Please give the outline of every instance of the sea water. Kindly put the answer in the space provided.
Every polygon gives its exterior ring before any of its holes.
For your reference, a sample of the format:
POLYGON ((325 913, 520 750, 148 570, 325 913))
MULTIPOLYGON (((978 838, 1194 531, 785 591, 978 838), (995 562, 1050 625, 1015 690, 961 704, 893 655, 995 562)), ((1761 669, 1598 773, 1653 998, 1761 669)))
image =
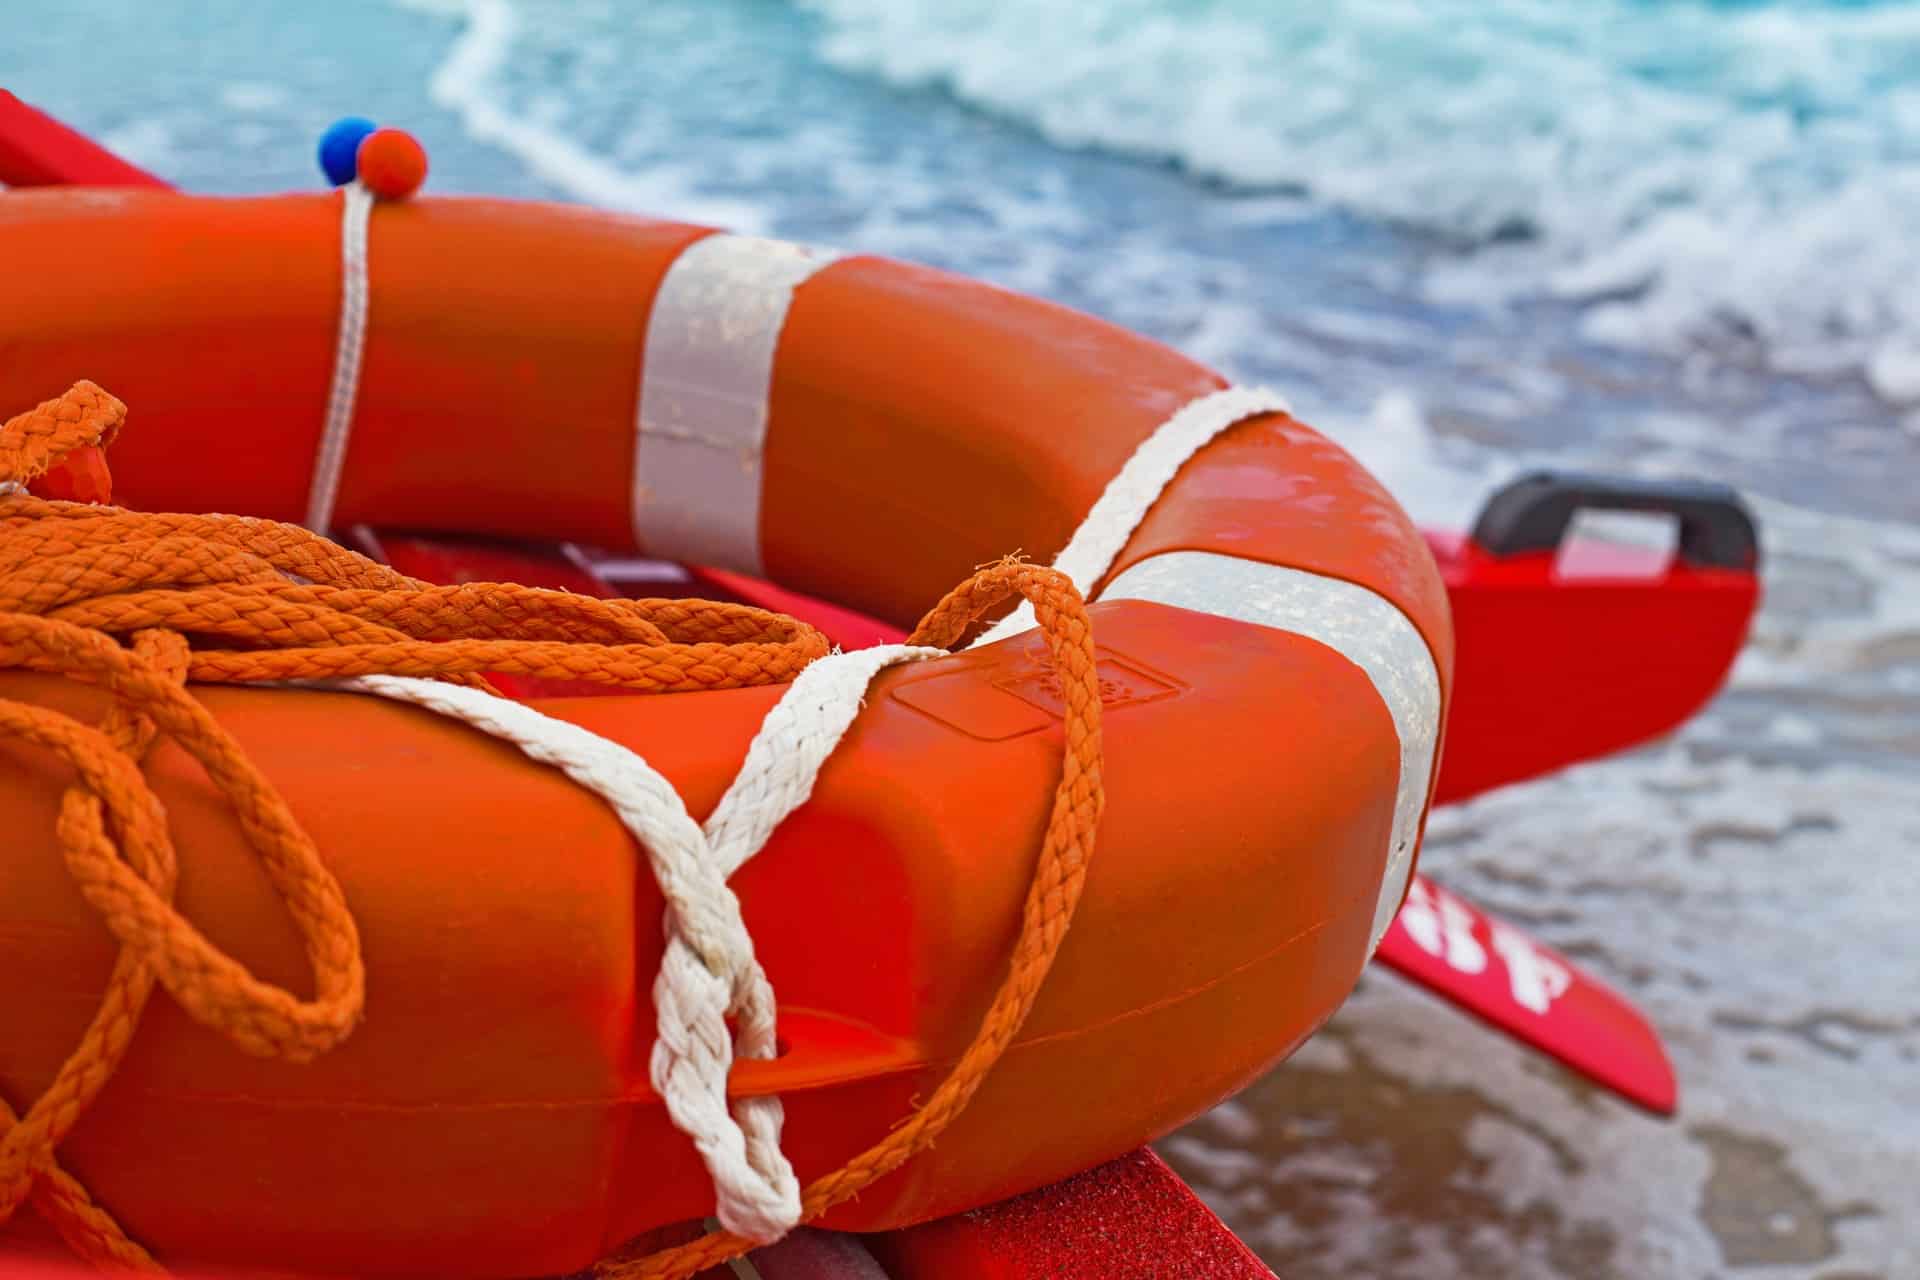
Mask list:
POLYGON ((186 187, 230 192, 317 187, 311 147, 328 119, 353 111, 414 129, 432 152, 434 189, 582 201, 918 259, 1060 301, 1156 336, 1246 381, 1270 382, 1374 468, 1422 520, 1458 525, 1503 477, 1539 464, 1725 479, 1748 493, 1764 524, 1767 604, 1728 692, 1673 740, 1434 815, 1424 865, 1446 883, 1541 934, 1648 1008, 1669 1040, 1683 1089, 1675 1121, 1637 1116, 1381 974, 1293 1062, 1161 1146, 1246 1239, 1289 1276, 1702 1276, 1750 1266, 1772 1278, 1920 1274, 1920 646, 1920 7, 1879 3, 1469 0, 648 0, 339 0, 323 5, 7 0, 0 7, 0 82, 186 187))

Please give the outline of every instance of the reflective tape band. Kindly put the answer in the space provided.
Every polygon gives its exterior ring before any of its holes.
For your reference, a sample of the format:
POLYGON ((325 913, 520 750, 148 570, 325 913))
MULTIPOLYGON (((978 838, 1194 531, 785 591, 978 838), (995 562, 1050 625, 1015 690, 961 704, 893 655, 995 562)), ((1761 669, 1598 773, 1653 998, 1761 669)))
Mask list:
POLYGON ((646 553, 762 576, 760 533, 762 462, 768 422, 770 387, 777 345, 796 287, 839 255, 771 239, 717 233, 694 243, 681 253, 665 276, 649 317, 638 400, 632 493, 632 518, 635 540, 646 553))
MULTIPOLYGON (((1186 462, 1224 431, 1248 419, 1270 413, 1290 413, 1288 401, 1268 388, 1234 386, 1196 397, 1163 422, 1140 444, 1109 483, 1051 566, 1067 575, 1084 595, 1091 592, 1186 462)), ((993 643, 1035 626, 1032 604, 1022 601, 1014 610, 976 639, 971 648, 993 643)))
POLYGON ((1283 630, 1309 638, 1338 651, 1367 675, 1391 716, 1400 744, 1400 766, 1387 866, 1370 936, 1370 949, 1377 946, 1392 922, 1404 894, 1433 774, 1441 713, 1439 674, 1430 650, 1415 625, 1389 600, 1356 584, 1303 571, 1214 553, 1183 551, 1154 556, 1125 569, 1101 595, 1102 600, 1141 599, 1283 630))

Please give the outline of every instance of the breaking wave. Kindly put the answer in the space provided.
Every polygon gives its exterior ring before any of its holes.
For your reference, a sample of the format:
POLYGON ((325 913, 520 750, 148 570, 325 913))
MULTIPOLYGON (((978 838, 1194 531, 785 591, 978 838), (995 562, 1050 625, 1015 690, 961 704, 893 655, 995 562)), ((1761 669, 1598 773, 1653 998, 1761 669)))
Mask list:
POLYGON ((1800 371, 1860 371, 1890 402, 1920 401, 1920 176, 1920 8, 1854 3, 1648 3, 1643 0, 1341 0, 1298 6, 1239 0, 801 0, 822 22, 819 53, 836 66, 908 87, 931 88, 1033 128, 1056 143, 1156 158, 1236 189, 1289 192, 1415 229, 1436 242, 1429 288, 1442 300, 1493 303, 1547 297, 1582 303, 1589 337, 1621 346, 1706 347, 1800 371))

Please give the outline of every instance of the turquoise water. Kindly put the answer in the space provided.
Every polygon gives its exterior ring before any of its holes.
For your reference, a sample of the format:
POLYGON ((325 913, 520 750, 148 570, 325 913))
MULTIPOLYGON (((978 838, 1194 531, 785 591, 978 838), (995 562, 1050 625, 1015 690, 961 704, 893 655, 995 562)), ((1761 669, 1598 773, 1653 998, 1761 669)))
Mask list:
POLYGON ((396 3, 350 0, 319 6, 15 1, 0 13, 0 78, 184 185, 223 192, 315 186, 310 143, 331 116, 352 110, 411 125, 430 145, 436 188, 586 200, 929 260, 1083 307, 1164 338, 1240 376, 1282 382, 1321 418, 1364 415, 1387 390, 1409 393, 1447 436, 1564 451, 1604 465, 1704 469, 1802 502, 1913 519, 1917 500, 1883 478, 1920 460, 1920 9, 1893 5, 1353 1, 1317 6, 1134 0, 888 0, 396 3))
POLYGON ((1920 968, 1911 963, 1920 816, 1920 309, 1920 7, 1886 4, 1469 0, 1158 0, 469 0, 465 3, 9 0, 0 5, 0 82, 186 187, 223 193, 319 187, 312 144, 330 118, 353 111, 412 128, 432 153, 431 189, 584 201, 920 259, 1055 299, 1155 335, 1245 380, 1271 382, 1378 471, 1419 517, 1457 524, 1502 476, 1539 463, 1708 476, 1740 484, 1760 507, 1768 554, 1767 610, 1728 694, 1670 744, 1435 816, 1425 865, 1459 889, 1535 929, 1649 1007, 1669 1037, 1682 1080, 1682 1118, 1661 1126, 1587 1097, 1477 1028, 1375 980, 1292 1068, 1167 1146, 1223 1213, 1290 1276, 1703 1276, 1751 1255, 1703 1206, 1726 1165, 1777 1153, 1753 1193, 1776 1277, 1920 1274, 1920 968))

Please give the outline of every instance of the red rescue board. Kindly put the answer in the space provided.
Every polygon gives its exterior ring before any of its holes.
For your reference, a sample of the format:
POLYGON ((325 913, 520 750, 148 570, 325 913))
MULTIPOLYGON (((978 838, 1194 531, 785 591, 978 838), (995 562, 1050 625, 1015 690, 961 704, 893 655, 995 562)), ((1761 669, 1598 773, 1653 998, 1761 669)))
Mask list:
POLYGON ((1375 955, 1379 962, 1611 1090, 1661 1115, 1673 1113, 1678 1085, 1656 1030, 1628 1001, 1556 951, 1421 876, 1415 876, 1406 902, 1375 955))
POLYGON ((1451 709, 1434 803, 1454 801, 1646 742, 1682 724, 1719 690, 1745 641, 1760 595, 1758 542, 1751 517, 1734 491, 1723 486, 1538 473, 1510 484, 1489 498, 1469 535, 1427 533, 1446 587, 1456 635, 1456 697, 1451 709), (1576 542, 1568 537, 1576 512, 1635 512, 1677 524, 1677 546, 1668 554, 1576 542))

